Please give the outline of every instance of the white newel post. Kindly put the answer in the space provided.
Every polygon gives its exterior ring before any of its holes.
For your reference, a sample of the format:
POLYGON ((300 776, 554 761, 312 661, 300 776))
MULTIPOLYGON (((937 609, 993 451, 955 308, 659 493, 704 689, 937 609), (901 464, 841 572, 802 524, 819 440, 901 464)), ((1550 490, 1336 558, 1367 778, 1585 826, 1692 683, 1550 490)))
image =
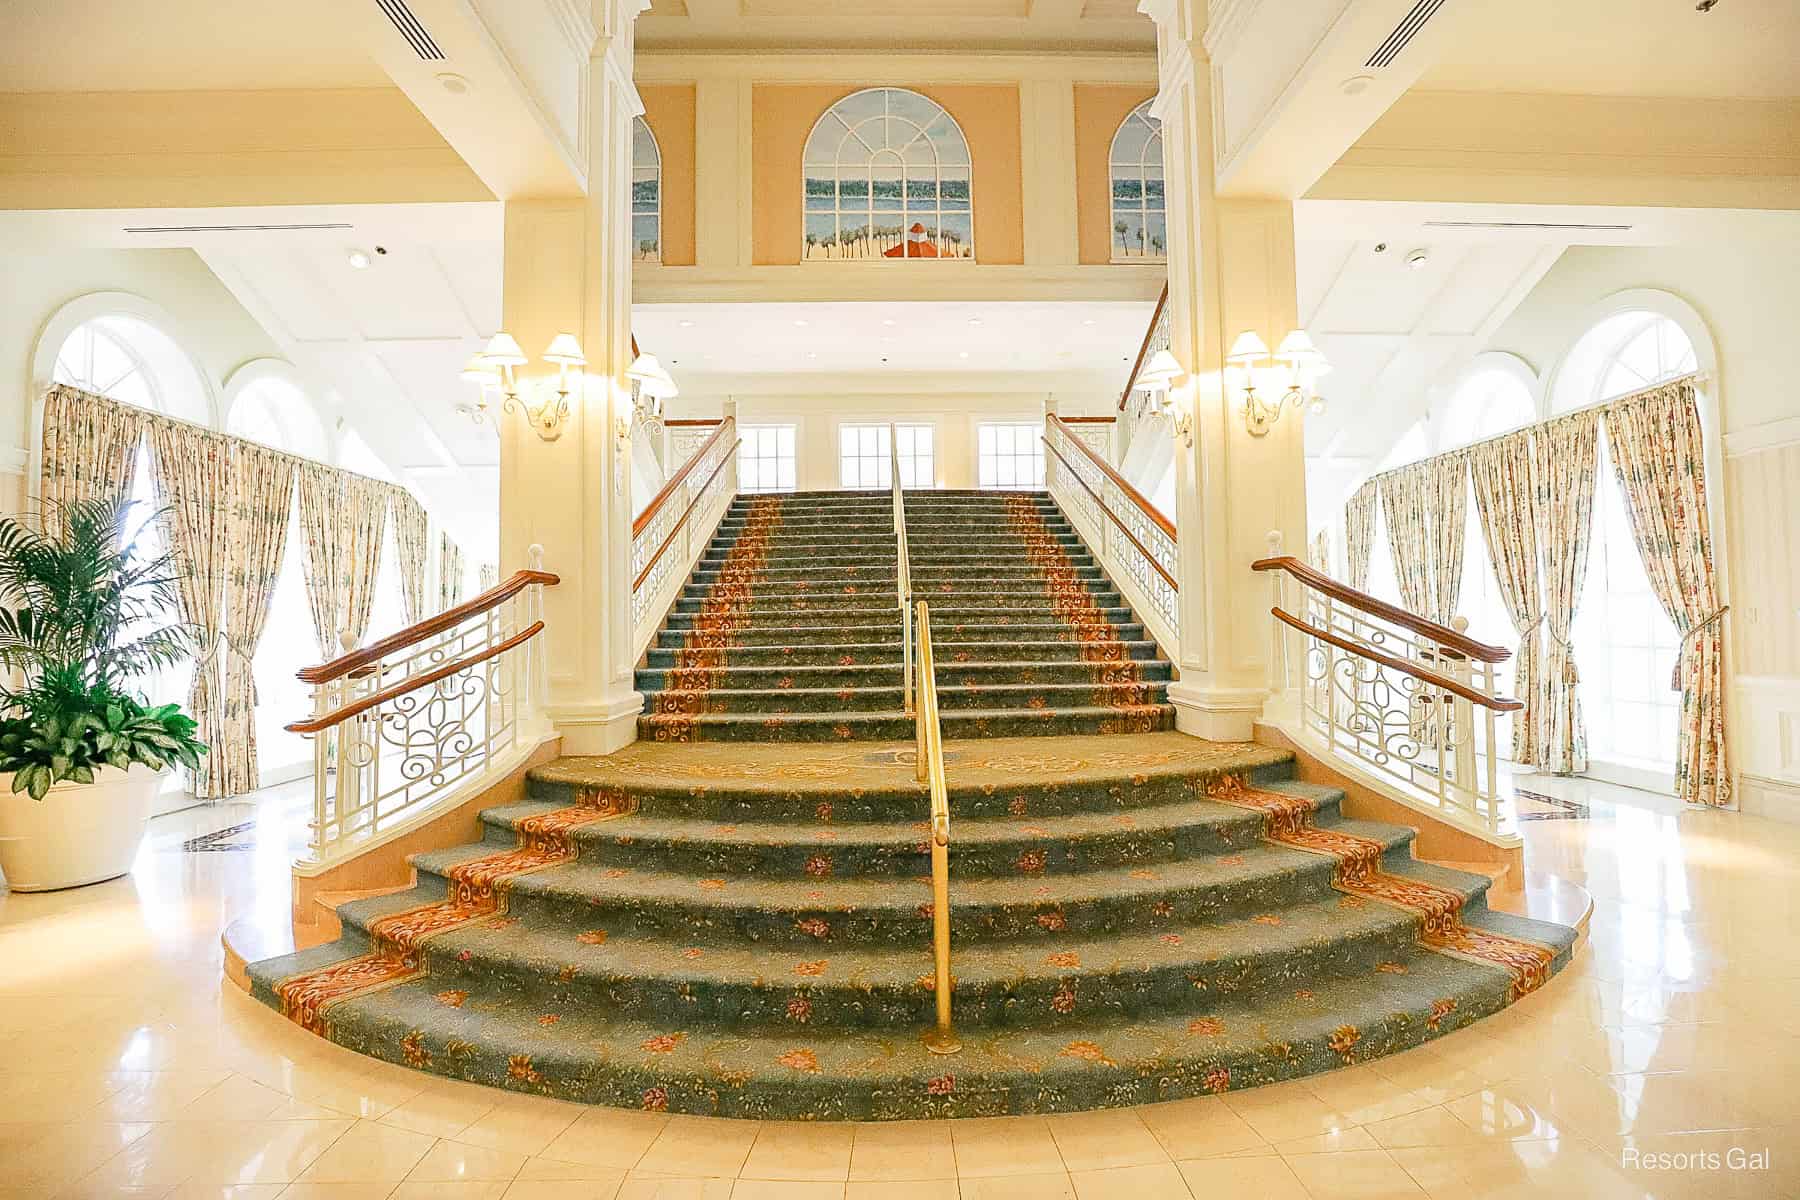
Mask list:
POLYGON ((593 7, 599 26, 587 69, 586 195, 506 200, 503 326, 533 361, 519 369, 523 391, 548 385, 556 370, 539 360, 552 337, 575 333, 587 358, 560 437, 547 442, 516 412, 501 415, 501 575, 527 565, 529 547, 537 543, 562 583, 544 595, 547 623, 557 650, 547 657, 546 710, 568 753, 608 753, 634 741, 642 697, 633 689, 631 393, 623 374, 631 361, 630 161, 633 119, 643 108, 633 85, 633 25, 644 0, 609 0, 593 7))
POLYGON ((1236 199, 1216 195, 1210 60, 1206 51, 1207 0, 1143 0, 1141 8, 1157 21, 1159 49, 1159 91, 1154 110, 1163 125, 1168 236, 1170 349, 1187 373, 1171 388, 1178 502, 1180 613, 1179 680, 1168 689, 1181 731, 1215 740, 1248 740, 1270 692, 1269 586, 1249 565, 1265 553, 1269 531, 1280 531, 1289 547, 1305 545, 1305 488, 1301 414, 1289 410, 1264 437, 1251 436, 1244 422, 1240 372, 1225 372, 1225 350, 1242 330, 1255 330, 1272 347, 1298 323, 1294 268, 1293 205, 1289 199, 1236 199))

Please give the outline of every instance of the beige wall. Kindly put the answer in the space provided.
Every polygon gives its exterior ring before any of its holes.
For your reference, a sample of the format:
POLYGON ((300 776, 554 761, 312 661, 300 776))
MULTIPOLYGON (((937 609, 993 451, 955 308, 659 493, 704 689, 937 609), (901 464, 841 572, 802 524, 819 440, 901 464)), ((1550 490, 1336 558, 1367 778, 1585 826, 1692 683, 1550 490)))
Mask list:
POLYGON ((638 90, 645 107, 644 117, 656 139, 661 155, 662 264, 672 266, 691 266, 695 264, 695 115, 696 93, 693 85, 641 85, 638 90))
MULTIPOLYGON (((800 263, 802 243, 802 159, 805 142, 815 122, 831 104, 864 86, 859 84, 765 84, 753 90, 752 157, 754 177, 753 264, 784 265, 800 263)), ((1019 92, 1015 85, 928 84, 913 87, 942 106, 960 126, 968 142, 973 165, 972 194, 976 261, 987 264, 1020 264, 1024 259, 1019 92)))
POLYGON ((1133 109, 1156 94, 1156 88, 1137 85, 1076 85, 1074 92, 1079 262, 1087 264, 1110 263, 1112 248, 1110 168, 1110 144, 1121 122, 1133 109))

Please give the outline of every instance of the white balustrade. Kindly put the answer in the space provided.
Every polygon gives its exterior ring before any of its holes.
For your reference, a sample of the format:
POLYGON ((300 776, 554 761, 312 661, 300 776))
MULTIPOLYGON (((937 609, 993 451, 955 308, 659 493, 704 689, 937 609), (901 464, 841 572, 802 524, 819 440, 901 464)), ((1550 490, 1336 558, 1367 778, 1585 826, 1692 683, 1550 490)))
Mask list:
POLYGON ((737 489, 737 459, 738 441, 735 418, 727 417, 668 482, 634 523, 631 562, 633 581, 631 597, 635 652, 641 656, 707 546, 737 489))
POLYGON ((1504 648, 1483 645, 1466 637, 1467 622, 1459 617, 1450 629, 1369 598, 1280 553, 1279 535, 1271 535, 1272 555, 1255 566, 1272 574, 1271 716, 1280 724, 1290 720, 1313 748, 1350 759, 1382 779, 1400 785, 1399 794, 1435 810, 1453 824, 1496 840, 1517 838, 1512 806, 1499 778, 1497 724, 1501 716, 1522 706, 1499 693, 1499 665, 1511 656, 1504 648))
POLYGON ((1179 639, 1178 548, 1175 528, 1054 414, 1046 420, 1046 487, 1167 654, 1175 654, 1179 639))
POLYGON ((300 865, 310 869, 327 867, 433 814, 438 806, 505 772, 549 730, 544 714, 543 587, 558 580, 541 570, 541 549, 533 546, 533 566, 471 600, 358 652, 345 638, 345 656, 300 674, 314 686, 314 716, 287 727, 314 740, 314 808, 309 849, 300 865))

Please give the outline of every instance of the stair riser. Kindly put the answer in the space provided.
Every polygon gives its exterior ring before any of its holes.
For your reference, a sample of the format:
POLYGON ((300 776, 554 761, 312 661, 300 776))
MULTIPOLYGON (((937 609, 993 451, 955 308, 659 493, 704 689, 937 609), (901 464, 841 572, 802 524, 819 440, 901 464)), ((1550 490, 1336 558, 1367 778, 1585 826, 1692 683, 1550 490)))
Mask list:
MULTIPOLYGON (((717 1068, 698 1060, 676 1066, 651 1055, 613 1058, 598 1066, 590 1055, 554 1045, 539 1049, 529 1060, 539 1082, 517 1080, 512 1057, 533 1044, 528 1040, 487 1042, 458 1033, 453 1012, 438 1029, 420 1030, 414 1053, 429 1056, 431 1071, 451 1078, 493 1084, 579 1103, 641 1109, 651 1096, 658 1111, 743 1119, 880 1120, 1041 1114, 1163 1102, 1212 1094, 1223 1077, 1233 1092, 1343 1067, 1346 1057, 1332 1048, 1329 1022, 1314 1034, 1285 1039, 1278 1055, 1266 1044, 1195 1039, 1138 1053, 1155 1053, 1155 1069, 1120 1069, 1071 1058, 1046 1040, 1044 1064, 994 1065, 977 1054, 932 1061, 933 1076, 860 1072, 830 1061, 819 1072, 789 1071, 721 1082, 717 1068)), ((1344 1015, 1360 1032, 1355 1061, 1379 1058, 1423 1044, 1506 1006, 1504 983, 1496 981, 1461 993, 1453 1020, 1435 1026, 1424 1002, 1344 1015)), ((356 1052, 408 1066, 402 1044, 414 1031, 407 1021, 394 1019, 378 1006, 353 1003, 349 1019, 333 1027, 332 1040, 356 1052)))
MULTIPOLYGON (((804 1000, 805 1029, 817 1035, 843 1031, 915 1033, 935 1022, 931 956, 923 945, 913 949, 919 976, 907 986, 855 984, 771 976, 763 980, 713 979, 698 987, 680 975, 632 975, 603 969, 579 971, 563 982, 553 964, 476 956, 458 962, 454 936, 428 953, 428 967, 447 989, 500 976, 517 981, 518 993, 546 1011, 565 1003, 596 1005, 607 1011, 680 1014, 686 1028, 798 1029, 793 1000, 804 1000)), ((1023 976, 973 985, 959 980, 953 993, 955 1022, 961 1031, 1072 1027, 1091 1020, 1095 1012, 1133 1019, 1194 1010, 1196 995, 1227 995, 1240 1002, 1293 991, 1297 979, 1319 988, 1335 979, 1372 971, 1378 963, 1400 960, 1416 951, 1416 925, 1402 916, 1377 928, 1322 945, 1225 961, 1201 959, 1152 967, 1023 976)), ((830 946, 820 945, 818 953, 829 961, 830 946)))
MULTIPOLYGON (((892 585, 896 571, 894 562, 890 560, 869 565, 828 569, 818 565, 760 569, 747 577, 754 587, 805 585, 805 591, 828 592, 849 585, 864 587, 872 580, 892 585)), ((1039 586, 1051 577, 1047 571, 1030 563, 1009 563, 957 566, 914 566, 911 573, 914 584, 942 581, 958 582, 1021 581, 1039 586)), ((698 564, 693 576, 693 582, 715 583, 726 568, 724 560, 698 564)), ((1072 567, 1074 575, 1097 580, 1104 574, 1096 564, 1072 567)))
MULTIPOLYGON (((1076 654, 1084 644, 1077 632, 1062 625, 1021 621, 1003 626, 960 622, 954 631, 938 625, 934 615, 934 644, 940 648, 960 644, 989 659, 998 657, 1017 644, 1036 646, 1048 640, 1059 641, 1076 654)), ((796 647, 796 652, 826 653, 835 662, 849 652, 855 661, 861 657, 855 647, 901 643, 902 634, 897 613, 889 622, 861 625, 821 625, 805 630, 811 645, 796 647)), ((730 632, 730 645, 723 650, 726 655, 740 649, 779 650, 794 643, 795 630, 778 626, 741 626, 730 632)), ((1111 626, 1125 655, 1140 650, 1151 656, 1154 648, 1142 624, 1114 619, 1111 626)), ((657 648, 672 651, 686 646, 694 625, 687 614, 681 614, 682 620, 672 622, 658 634, 657 648)))
MULTIPOLYGON (((1144 640, 1099 645, 1070 642, 1030 642, 990 647, 968 642, 960 643, 935 640, 941 672, 953 665, 956 655, 967 654, 970 661, 995 661, 1009 651, 1018 654, 1021 659, 1038 663, 1088 663, 1086 656, 1122 649, 1124 657, 1140 661, 1157 659, 1155 643, 1144 640)), ((720 665, 729 668, 759 668, 820 667, 836 665, 847 649, 859 663, 899 666, 902 652, 898 638, 890 646, 848 644, 800 647, 740 647, 723 650, 720 665)), ((674 670, 678 665, 676 648, 657 646, 648 651, 648 669, 659 671, 674 670)))
MULTIPOLYGON (((920 790, 872 790, 852 795, 822 779, 811 785, 788 783, 751 793, 709 789, 696 794, 688 788, 633 784, 623 788, 644 816, 712 821, 717 823, 784 822, 818 822, 821 826, 895 820, 894 813, 924 812, 920 790)), ((1126 784, 1068 783, 1053 790, 957 785, 956 774, 965 752, 953 747, 946 752, 952 776, 948 794, 953 820, 1006 817, 1044 819, 1089 812, 1129 812, 1137 808, 1190 801, 1213 776, 1175 772, 1149 775, 1126 784)), ((578 801, 574 786, 533 777, 526 788, 530 799, 564 805, 578 801)), ((1292 764, 1280 763, 1253 771, 1251 780, 1260 784, 1279 783, 1292 777, 1292 764)), ((1336 798, 1320 801, 1318 819, 1323 823, 1338 818, 1336 798)))
MULTIPOLYGON (((903 686, 807 691, 775 688, 757 691, 660 692, 652 711, 695 715, 735 713, 781 715, 849 712, 876 713, 901 710, 904 701, 903 686)), ((1060 709, 1160 703, 1167 687, 1153 682, 1114 685, 1092 684, 1035 684, 1012 688, 951 686, 940 680, 938 691, 940 709, 946 714, 972 710, 1002 708, 1060 709)))
MULTIPOLYGON (((893 906, 842 911, 825 900, 815 906, 778 909, 761 904, 746 881, 682 898, 659 896, 653 902, 627 895, 602 896, 555 891, 561 873, 553 870, 517 881, 508 897, 507 914, 536 928, 629 929, 633 936, 672 939, 677 945, 740 945, 747 942, 828 956, 830 943, 908 950, 931 944, 929 876, 897 884, 893 906)), ((1322 856, 1293 854, 1292 869, 1212 885, 1178 888, 1146 887, 1141 893, 1090 897, 1065 903, 983 904, 966 892, 953 893, 951 930, 953 943, 971 952, 981 943, 1026 938, 1040 939, 1048 954, 1071 939, 1137 934, 1178 925, 1251 918, 1303 902, 1329 888, 1335 862, 1322 856)), ((1391 853, 1396 858, 1407 855, 1404 844, 1391 853)), ((829 881, 821 880, 821 895, 829 896, 829 881)))
MULTIPOLYGON (((892 844, 853 844, 819 841, 767 845, 749 841, 711 840, 703 843, 651 836, 606 835, 578 832, 576 840, 582 862, 704 877, 748 877, 803 881, 829 869, 827 877, 916 879, 930 872, 929 848, 921 831, 915 841, 892 844), (617 836, 631 838, 621 845, 617 836)), ((1115 830, 1076 837, 1022 836, 1010 839, 955 842, 951 849, 951 873, 960 882, 984 878, 1049 877, 1117 867, 1148 868, 1192 857, 1228 854, 1255 843, 1260 828, 1254 820, 1198 824, 1141 831, 1122 826, 1115 830)), ((510 826, 500 822, 488 825, 488 843, 501 850, 517 843, 510 826)))
MULTIPOLYGON (((655 741, 774 741, 807 742, 897 741, 914 737, 914 720, 898 712, 891 715, 862 715, 820 720, 775 715, 762 720, 736 721, 702 715, 670 721, 649 717, 639 717, 639 737, 655 741)), ((941 715, 945 739, 1119 734, 1163 731, 1175 728, 1173 707, 1157 706, 1150 708, 1101 713, 1046 710, 1021 715, 947 711, 941 715)))
MULTIPOLYGON (((792 630, 805 621, 815 630, 830 626, 855 626, 880 625, 885 612, 898 627, 898 606, 891 600, 884 606, 879 601, 863 606, 756 608, 738 615, 731 633, 733 638, 745 628, 780 628, 792 630)), ((933 603, 931 610, 934 633, 941 628, 953 628, 959 634, 968 630, 1001 628, 1000 638, 1012 637, 1011 626, 1032 626, 1050 624, 1054 610, 1045 598, 1032 605, 997 604, 974 606, 933 603)), ((1096 602, 1114 598, 1115 604, 1098 604, 1097 616, 1117 626, 1132 621, 1131 611, 1113 597, 1095 595, 1096 602)), ((696 628, 701 613, 685 609, 670 613, 668 629, 696 628)))
MULTIPOLYGON (((747 598, 733 600, 734 609, 754 612, 777 611, 814 612, 871 612, 897 609, 897 592, 872 586, 854 593, 783 592, 752 589, 747 598)), ((1048 613, 1056 611, 1057 600, 1045 589, 1002 590, 999 586, 983 589, 972 587, 951 592, 923 589, 918 597, 932 601, 934 608, 957 606, 1025 611, 1038 610, 1048 613)), ((699 612, 720 592, 716 586, 691 586, 677 602, 676 612, 699 612)), ((1084 583, 1084 589, 1099 607, 1123 607, 1123 597, 1098 580, 1084 583)))
MULTIPOLYGON (((894 528, 891 512, 871 513, 821 513, 810 516, 785 516, 774 523, 726 514, 717 527, 720 532, 737 532, 749 528, 767 529, 780 534, 815 532, 826 536, 851 531, 891 534, 894 528)), ((909 514, 905 525, 910 534, 931 530, 957 530, 974 527, 1006 529, 1011 519, 1008 515, 972 512, 965 514, 950 513, 929 515, 909 514)), ((1037 514, 1038 519, 1052 529, 1069 530, 1071 524, 1059 513, 1048 511, 1037 514)))
MULTIPOLYGON (((803 668, 792 664, 767 668, 731 667, 712 671, 708 685, 712 689, 772 691, 801 689, 902 688, 904 683, 903 669, 897 654, 891 663, 876 666, 803 668)), ((1018 686, 1038 684, 1103 687, 1106 675, 1119 673, 1121 665, 1073 661, 1051 663, 963 665, 939 660, 936 673, 940 688, 1018 686)), ((669 670, 639 669, 634 680, 639 691, 659 692, 671 689, 677 682, 669 670)), ((1169 681, 1171 666, 1162 662, 1134 664, 1137 680, 1148 683, 1169 681)))

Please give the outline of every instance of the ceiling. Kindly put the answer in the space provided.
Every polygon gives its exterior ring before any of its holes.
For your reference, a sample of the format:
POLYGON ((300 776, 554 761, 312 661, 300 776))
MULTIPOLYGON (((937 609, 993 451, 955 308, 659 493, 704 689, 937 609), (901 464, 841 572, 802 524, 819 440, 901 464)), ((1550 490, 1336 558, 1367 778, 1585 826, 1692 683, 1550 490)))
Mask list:
POLYGON ((268 0, 231 4, 208 0, 27 0, 2 4, 6 36, 0 39, 0 88, 9 91, 100 91, 390 87, 389 77, 367 56, 347 45, 342 22, 320 18, 320 0, 295 8, 268 0))
POLYGON ((739 303, 634 305, 633 327, 642 347, 655 352, 681 383, 706 376, 805 375, 1061 375, 1098 372, 1121 387, 1154 308, 1150 302, 1054 302, 739 303))
POLYGON ((1154 51, 1156 37, 1152 20, 1136 11, 1136 0, 655 0, 637 22, 637 42, 642 49, 747 48, 863 48, 901 50, 912 48, 1059 49, 1154 51))
POLYGON ((1692 0, 1508 0, 1462 5, 1438 61, 1417 86, 1422 89, 1702 97, 1800 97, 1800 4, 1790 0, 1720 0, 1710 12, 1699 12, 1692 0))

